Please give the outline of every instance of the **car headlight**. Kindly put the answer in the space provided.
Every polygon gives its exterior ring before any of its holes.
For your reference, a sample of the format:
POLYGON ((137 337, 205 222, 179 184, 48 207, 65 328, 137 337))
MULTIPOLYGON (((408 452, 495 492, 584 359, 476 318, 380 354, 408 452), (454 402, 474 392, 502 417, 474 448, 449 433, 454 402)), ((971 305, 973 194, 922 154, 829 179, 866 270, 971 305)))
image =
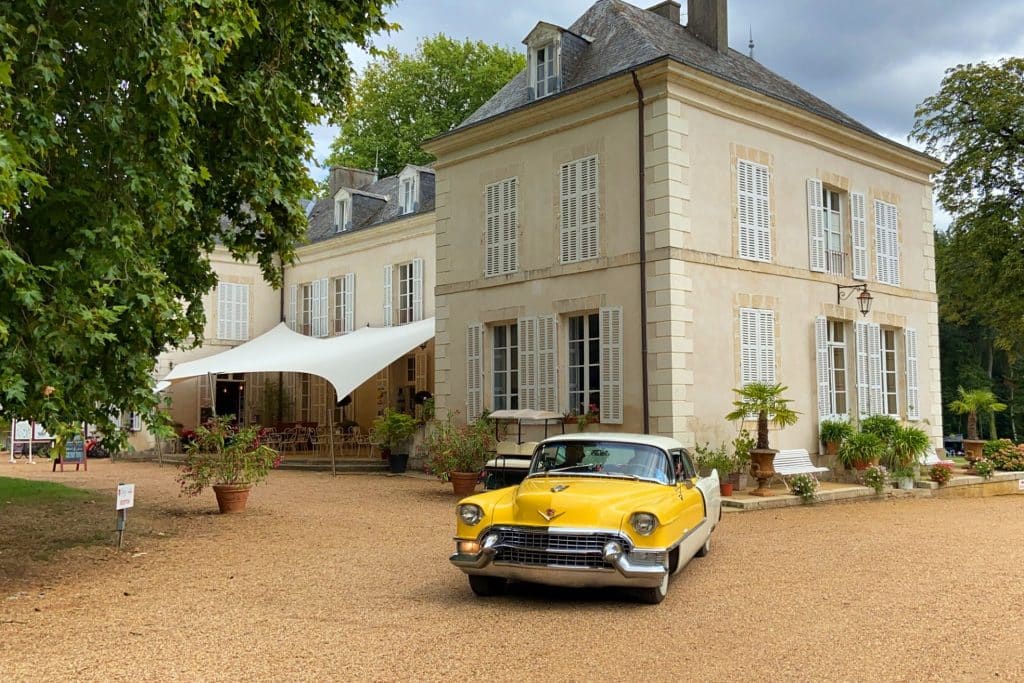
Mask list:
POLYGON ((633 515, 630 521, 632 527, 639 535, 646 536, 652 534, 658 525, 657 519, 653 514, 640 512, 633 515))
POLYGON ((480 521, 483 516, 482 508, 474 504, 460 504, 457 511, 460 518, 464 523, 470 526, 474 526, 480 521))

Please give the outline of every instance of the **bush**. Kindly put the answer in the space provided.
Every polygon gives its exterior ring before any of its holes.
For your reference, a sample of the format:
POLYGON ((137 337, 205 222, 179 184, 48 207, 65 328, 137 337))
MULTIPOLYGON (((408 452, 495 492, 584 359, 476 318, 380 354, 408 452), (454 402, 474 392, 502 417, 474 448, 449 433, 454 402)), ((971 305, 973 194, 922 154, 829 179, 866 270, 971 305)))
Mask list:
POLYGON ((849 468, 870 463, 881 456, 885 451, 885 444, 876 434, 868 432, 857 432, 848 437, 839 448, 838 459, 840 463, 849 468))
POLYGON ((183 495, 197 495, 209 486, 222 484, 237 485, 255 485, 265 480, 271 470, 280 465, 280 454, 260 442, 264 431, 258 425, 239 429, 231 424, 231 417, 217 417, 197 429, 192 440, 186 447, 186 459, 179 469, 178 481, 183 495))
POLYGON ((819 428, 819 438, 821 442, 825 444, 832 443, 839 444, 853 434, 854 430, 852 425, 847 420, 831 420, 827 419, 821 421, 819 428))
POLYGON ((1014 445, 1012 441, 1007 439, 988 440, 984 445, 982 451, 984 458, 990 458, 1003 449, 1009 447, 1013 447, 1014 445))
POLYGON ((974 463, 972 468, 974 473, 986 479, 990 478, 993 474, 995 469, 994 465, 991 460, 983 458, 984 459, 979 460, 974 463))
POLYGON ((479 472, 487 461, 496 445, 491 421, 482 418, 469 425, 458 425, 452 422, 452 414, 450 411, 447 418, 440 422, 434 422, 426 437, 427 469, 443 481, 449 480, 452 472, 479 472))
POLYGON ((1003 444, 999 449, 987 456, 987 459, 990 460, 995 469, 1006 471, 1024 471, 1024 444, 1020 445, 1014 445, 1006 439, 1003 444))
POLYGON ((948 483, 952 477, 952 465, 945 463, 940 463, 931 467, 929 473, 930 479, 940 485, 944 485, 948 483))
POLYGON ((885 466, 871 466, 865 472, 863 478, 864 484, 872 488, 877 494, 881 494, 887 484, 888 476, 885 466))
POLYGON ((799 474, 789 478, 790 489, 793 494, 800 496, 804 503, 813 501, 818 487, 818 483, 810 474, 799 474))
POLYGON ((891 432, 887 440, 886 465, 893 470, 906 470, 918 462, 930 447, 930 440, 927 434, 921 429, 910 425, 904 426, 898 425, 891 432))
POLYGON ((890 442, 893 435, 900 426, 898 420, 888 415, 875 415, 864 418, 860 421, 860 431, 866 433, 873 434, 886 443, 890 442))

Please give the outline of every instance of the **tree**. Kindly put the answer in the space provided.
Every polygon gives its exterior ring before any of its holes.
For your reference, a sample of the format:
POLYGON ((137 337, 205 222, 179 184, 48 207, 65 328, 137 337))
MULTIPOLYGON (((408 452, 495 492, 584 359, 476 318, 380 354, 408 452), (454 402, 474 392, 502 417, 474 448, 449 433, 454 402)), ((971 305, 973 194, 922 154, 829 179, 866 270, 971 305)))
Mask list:
POLYGON ((938 93, 928 98, 918 107, 912 137, 925 145, 927 152, 940 155, 947 165, 936 177, 937 199, 954 216, 947 247, 956 257, 946 264, 955 268, 954 277, 964 280, 954 305, 946 304, 947 321, 961 322, 972 315, 994 331, 994 343, 1004 349, 1012 349, 1024 335, 1024 291, 1019 287, 1024 275, 1024 58, 1009 58, 994 64, 962 64, 947 71, 938 93))
POLYGON ((519 52, 477 41, 456 41, 442 34, 420 41, 414 55, 403 55, 393 48, 385 49, 368 65, 350 97, 339 135, 334 141, 326 163, 366 169, 377 168, 382 176, 396 174, 408 163, 423 165, 432 162, 434 157, 420 149, 419 145, 425 140, 453 129, 489 99, 525 66, 525 57, 519 52))
POLYGON ((993 393, 986 389, 980 389, 966 390, 962 387, 958 387, 959 398, 948 405, 954 413, 967 415, 967 438, 973 440, 979 440, 978 417, 990 416, 989 435, 990 439, 997 439, 995 420, 995 413, 1006 410, 1007 405, 999 402, 993 393))
POLYGON ((0 416, 39 420, 50 429, 82 421, 108 427, 111 410, 136 410, 158 419, 152 387, 155 355, 203 336, 202 298, 216 283, 206 255, 220 242, 238 259, 255 258, 269 282, 280 284, 282 263, 289 261, 306 222, 299 200, 313 189, 304 165, 313 147, 306 127, 326 115, 337 121, 350 88, 351 66, 341 44, 365 46, 372 35, 389 27, 381 12, 392 0, 306 0, 301 3, 238 0, 210 3, 175 0, 70 2, 25 0, 0 5, 0 407, 0 416))
POLYGON ((724 417, 728 420, 745 420, 751 414, 757 415, 757 439, 755 448, 760 450, 769 449, 769 421, 773 422, 779 427, 786 427, 796 424, 799 414, 789 407, 791 400, 782 396, 789 388, 779 384, 754 382, 733 390, 738 396, 733 402, 735 409, 724 417))

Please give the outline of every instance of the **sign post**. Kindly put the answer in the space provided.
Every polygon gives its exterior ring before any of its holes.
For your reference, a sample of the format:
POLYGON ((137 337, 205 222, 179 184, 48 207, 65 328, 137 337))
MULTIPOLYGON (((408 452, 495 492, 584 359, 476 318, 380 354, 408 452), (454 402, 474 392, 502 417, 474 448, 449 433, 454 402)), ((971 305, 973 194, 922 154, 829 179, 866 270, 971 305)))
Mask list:
POLYGON ((116 521, 116 530, 118 534, 118 548, 121 548, 126 523, 127 509, 133 507, 134 503, 134 484, 127 484, 122 482, 118 484, 117 490, 116 507, 117 516, 116 521))
POLYGON ((58 458, 53 461, 52 471, 56 471, 57 466, 59 461, 60 467, 60 471, 63 472, 65 463, 69 464, 74 463, 76 472, 80 466, 84 466, 85 471, 88 471, 87 460, 87 453, 85 445, 85 440, 81 434, 77 434, 66 441, 63 445, 63 452, 58 451, 58 458))

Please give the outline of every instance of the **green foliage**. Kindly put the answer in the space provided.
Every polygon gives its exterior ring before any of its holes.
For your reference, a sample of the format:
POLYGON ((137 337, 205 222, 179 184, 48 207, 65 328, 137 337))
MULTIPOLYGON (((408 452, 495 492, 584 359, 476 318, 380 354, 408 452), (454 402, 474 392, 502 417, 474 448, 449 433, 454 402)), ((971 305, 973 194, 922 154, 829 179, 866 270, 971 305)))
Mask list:
POLYGON ((480 419, 468 425, 456 424, 453 420, 453 415, 450 410, 445 420, 434 422, 428 431, 425 445, 427 453, 427 466, 432 473, 443 481, 448 481, 452 472, 479 472, 488 460, 496 445, 491 420, 480 419))
POLYGON ((768 449, 768 427, 769 417, 779 427, 791 426, 797 422, 799 414, 788 406, 792 400, 782 397, 789 388, 779 384, 755 382, 733 390, 738 396, 733 402, 735 409, 724 417, 731 421, 747 419, 748 415, 753 414, 757 416, 757 434, 756 449, 768 449))
POLYGON ((707 443, 702 446, 697 446, 697 456, 695 459, 695 464, 700 471, 709 473, 713 469, 717 469, 720 479, 724 480, 734 471, 738 470, 738 464, 733 456, 729 455, 724 443, 717 448, 713 448, 707 443))
POLYGON ((885 466, 869 466, 864 472, 863 479, 863 483, 873 489, 876 494, 881 494, 885 488, 888 481, 888 476, 885 466))
POLYGON ((806 504, 814 500, 818 486, 818 482, 810 475, 805 473, 795 475, 788 480, 790 491, 794 494, 799 496, 806 504))
POLYGON ((1004 471, 1024 471, 1024 444, 1020 445, 1015 445, 1011 442, 1007 440, 1001 440, 997 442, 989 442, 984 448, 985 458, 991 462, 996 469, 1004 471), (988 448, 994 444, 998 444, 998 447, 988 448))
POLYGON ((891 439, 893 435, 900 426, 899 421, 893 417, 886 415, 874 415, 862 419, 860 422, 860 430, 878 436, 882 441, 887 442, 891 439))
POLYGON ((261 429, 258 425, 236 430, 231 424, 231 417, 217 417, 196 429, 194 437, 186 446, 186 458, 179 470, 178 480, 183 495, 199 495, 207 486, 223 484, 242 484, 255 485, 265 480, 271 470, 279 465, 280 457, 277 452, 260 442, 261 429))
POLYGON ((744 429, 740 429, 738 435, 732 442, 733 448, 733 457, 736 462, 736 471, 742 471, 746 469, 749 464, 751 459, 750 452, 754 447, 756 442, 751 436, 748 430, 744 429))
POLYGON ((389 452, 398 452, 404 447, 408 440, 415 432, 417 425, 416 419, 407 414, 387 408, 382 416, 377 417, 374 421, 370 431, 371 442, 389 452))
POLYGON ((909 425, 897 425, 890 435, 887 442, 886 463, 895 476, 899 477, 898 471, 905 476, 905 471, 913 472, 913 465, 918 462, 927 451, 931 444, 928 435, 922 429, 909 425))
POLYGON ((996 440, 990 440, 985 443, 983 447, 982 452, 984 458, 991 458, 1001 451, 1008 448, 1013 448, 1014 446, 1013 442, 1008 439, 998 439, 996 440))
POLYGON ((468 117, 526 66, 522 52, 471 40, 459 41, 440 34, 420 41, 414 54, 404 56, 392 47, 382 51, 366 68, 348 101, 339 136, 333 141, 327 163, 366 169, 378 168, 382 176, 397 174, 408 163, 426 165, 435 158, 420 148, 422 141, 449 131, 468 117))
POLYGON ((972 464, 972 469, 975 474, 984 478, 985 479, 991 478, 995 470, 995 464, 990 460, 984 458, 972 464))
POLYGON ((822 443, 833 443, 840 444, 855 431, 851 423, 845 420, 830 420, 826 419, 821 421, 819 428, 819 438, 822 443))
POLYGON ((6 504, 41 504, 62 501, 77 501, 92 500, 97 496, 94 492, 49 482, 27 480, 5 477, 0 477, 0 499, 6 504))
POLYGON ((880 437, 873 433, 860 431, 850 435, 840 446, 837 457, 838 461, 846 467, 851 468, 861 465, 865 465, 881 458, 885 451, 885 444, 880 437))
POLYGON ((87 421, 112 434, 111 412, 128 409, 143 413, 150 426, 162 426, 152 385, 155 355, 203 336, 202 298, 216 283, 206 255, 219 244, 238 259, 255 259, 270 282, 280 285, 282 263, 290 261, 307 222, 299 200, 313 190, 305 166, 313 148, 307 127, 325 116, 337 118, 349 93, 350 66, 343 45, 367 46, 368 37, 389 26, 381 13, 390 0, 308 0, 297 4, 238 0, 209 3, 171 1, 59 3, 27 0, 0 5, 0 405, 0 418, 34 419, 47 427, 87 421))
POLYGON ((998 401, 992 391, 985 389, 975 389, 967 391, 962 387, 958 387, 959 398, 948 405, 949 409, 954 413, 967 415, 967 438, 976 440, 979 438, 977 426, 978 417, 989 416, 991 420, 990 427, 990 437, 996 439, 994 419, 994 414, 1006 410, 1007 405, 998 401))
POLYGON ((952 465, 945 463, 939 463, 932 466, 929 471, 929 478, 940 485, 944 485, 948 483, 952 477, 952 465))

